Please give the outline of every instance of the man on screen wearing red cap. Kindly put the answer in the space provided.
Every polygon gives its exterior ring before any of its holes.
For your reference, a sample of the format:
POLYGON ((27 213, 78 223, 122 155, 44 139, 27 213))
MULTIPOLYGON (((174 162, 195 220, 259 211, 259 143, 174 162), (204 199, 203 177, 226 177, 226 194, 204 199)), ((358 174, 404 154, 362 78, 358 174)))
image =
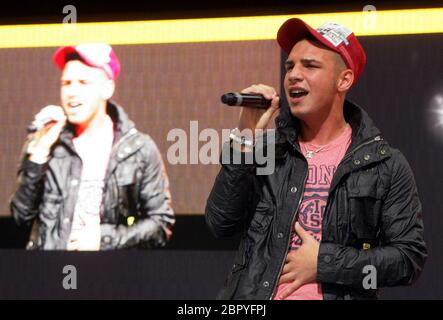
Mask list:
POLYGON ((140 133, 121 107, 110 100, 114 92, 116 80, 120 72, 120 63, 113 49, 108 44, 83 44, 75 46, 62 47, 55 52, 53 59, 57 67, 61 69, 61 106, 48 105, 35 116, 32 127, 36 132, 29 136, 19 171, 18 187, 11 201, 11 212, 18 223, 28 225, 37 220, 28 247, 46 250, 101 250, 140 247, 163 246, 172 234, 172 227, 175 221, 170 199, 169 184, 161 156, 153 140, 147 135, 140 133))
POLYGON ((267 110, 242 108, 238 127, 231 135, 230 152, 253 152, 251 147, 259 137, 242 134, 243 129, 264 129, 277 109, 275 137, 275 171, 268 175, 256 175, 257 164, 223 164, 207 202, 206 219, 209 227, 216 236, 228 236, 238 232, 242 233, 241 243, 231 272, 218 298, 225 299, 372 299, 377 297, 377 288, 384 286, 405 285, 413 283, 422 271, 427 254, 423 233, 421 206, 412 172, 404 156, 389 145, 364 110, 346 99, 346 94, 361 76, 366 62, 365 52, 353 32, 341 25, 329 22, 315 30, 299 19, 290 19, 280 27, 277 37, 278 43, 288 55, 285 65, 284 89, 288 104, 279 105, 279 96, 274 88, 261 84, 249 86, 242 92, 261 94, 273 102, 267 110))

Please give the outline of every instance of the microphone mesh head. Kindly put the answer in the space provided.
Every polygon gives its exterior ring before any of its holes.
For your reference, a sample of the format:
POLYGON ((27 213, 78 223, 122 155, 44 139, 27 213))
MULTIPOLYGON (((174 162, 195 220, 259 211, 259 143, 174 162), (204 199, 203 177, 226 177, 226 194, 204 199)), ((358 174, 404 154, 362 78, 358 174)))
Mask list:
POLYGON ((232 106, 233 104, 234 106, 237 100, 234 94, 230 93, 228 93, 223 95, 222 94, 221 99, 222 103, 232 106))

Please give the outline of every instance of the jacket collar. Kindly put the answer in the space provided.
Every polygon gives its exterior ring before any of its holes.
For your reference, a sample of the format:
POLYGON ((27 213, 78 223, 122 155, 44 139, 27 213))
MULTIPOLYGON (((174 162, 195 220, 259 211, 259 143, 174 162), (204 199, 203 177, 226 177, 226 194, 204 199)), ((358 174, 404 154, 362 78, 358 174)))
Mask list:
POLYGON ((107 106, 107 112, 110 117, 114 123, 115 142, 117 141, 132 129, 135 128, 135 124, 131 121, 126 113, 122 107, 112 101, 108 101, 107 106))

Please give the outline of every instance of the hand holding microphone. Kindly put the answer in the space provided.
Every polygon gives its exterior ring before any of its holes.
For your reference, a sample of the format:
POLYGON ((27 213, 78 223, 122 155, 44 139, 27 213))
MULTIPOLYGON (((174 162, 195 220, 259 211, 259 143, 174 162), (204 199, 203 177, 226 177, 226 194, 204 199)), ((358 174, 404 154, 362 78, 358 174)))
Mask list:
POLYGON ((266 99, 263 95, 259 94, 252 94, 244 93, 230 92, 232 93, 227 93, 221 96, 221 101, 225 104, 232 106, 239 106, 256 108, 267 109, 271 104, 271 100, 266 99))
POLYGON ((35 117, 33 122, 28 128, 28 132, 34 132, 32 139, 29 143, 27 151, 30 156, 30 160, 37 163, 43 163, 47 161, 49 156, 50 150, 52 146, 57 140, 66 122, 66 116, 63 110, 60 106, 48 105, 41 110, 35 117))
MULTIPOLYGON (((241 109, 238 127, 240 131, 244 129, 251 129, 253 133, 257 129, 265 129, 267 126, 273 115, 279 108, 279 97, 275 89, 266 85, 260 84, 258 85, 253 85, 241 91, 241 97, 243 101, 239 101, 243 107, 241 109)), ((236 97, 238 103, 238 97, 236 97)))

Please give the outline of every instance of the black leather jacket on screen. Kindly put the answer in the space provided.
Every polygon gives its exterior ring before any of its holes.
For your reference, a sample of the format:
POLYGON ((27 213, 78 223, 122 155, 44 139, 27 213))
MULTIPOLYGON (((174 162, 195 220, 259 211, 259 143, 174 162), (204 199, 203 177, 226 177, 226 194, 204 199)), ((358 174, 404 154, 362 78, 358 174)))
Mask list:
MULTIPOLYGON (((101 250, 137 247, 151 247, 164 245, 175 221, 171 203, 168 180, 160 153, 153 140, 149 136, 139 132, 121 107, 112 102, 108 102, 107 111, 114 123, 115 137, 107 170, 101 212, 101 250), (135 222, 131 225, 127 225, 128 217, 133 217, 135 222)), ((71 230, 75 206, 81 177, 82 163, 72 144, 73 130, 67 125, 52 149, 50 160, 44 164, 38 164, 29 160, 27 154, 23 154, 23 160, 19 168, 17 189, 10 203, 12 215, 19 224, 29 225, 36 219, 37 226, 28 247, 49 250, 65 250, 71 230)))

